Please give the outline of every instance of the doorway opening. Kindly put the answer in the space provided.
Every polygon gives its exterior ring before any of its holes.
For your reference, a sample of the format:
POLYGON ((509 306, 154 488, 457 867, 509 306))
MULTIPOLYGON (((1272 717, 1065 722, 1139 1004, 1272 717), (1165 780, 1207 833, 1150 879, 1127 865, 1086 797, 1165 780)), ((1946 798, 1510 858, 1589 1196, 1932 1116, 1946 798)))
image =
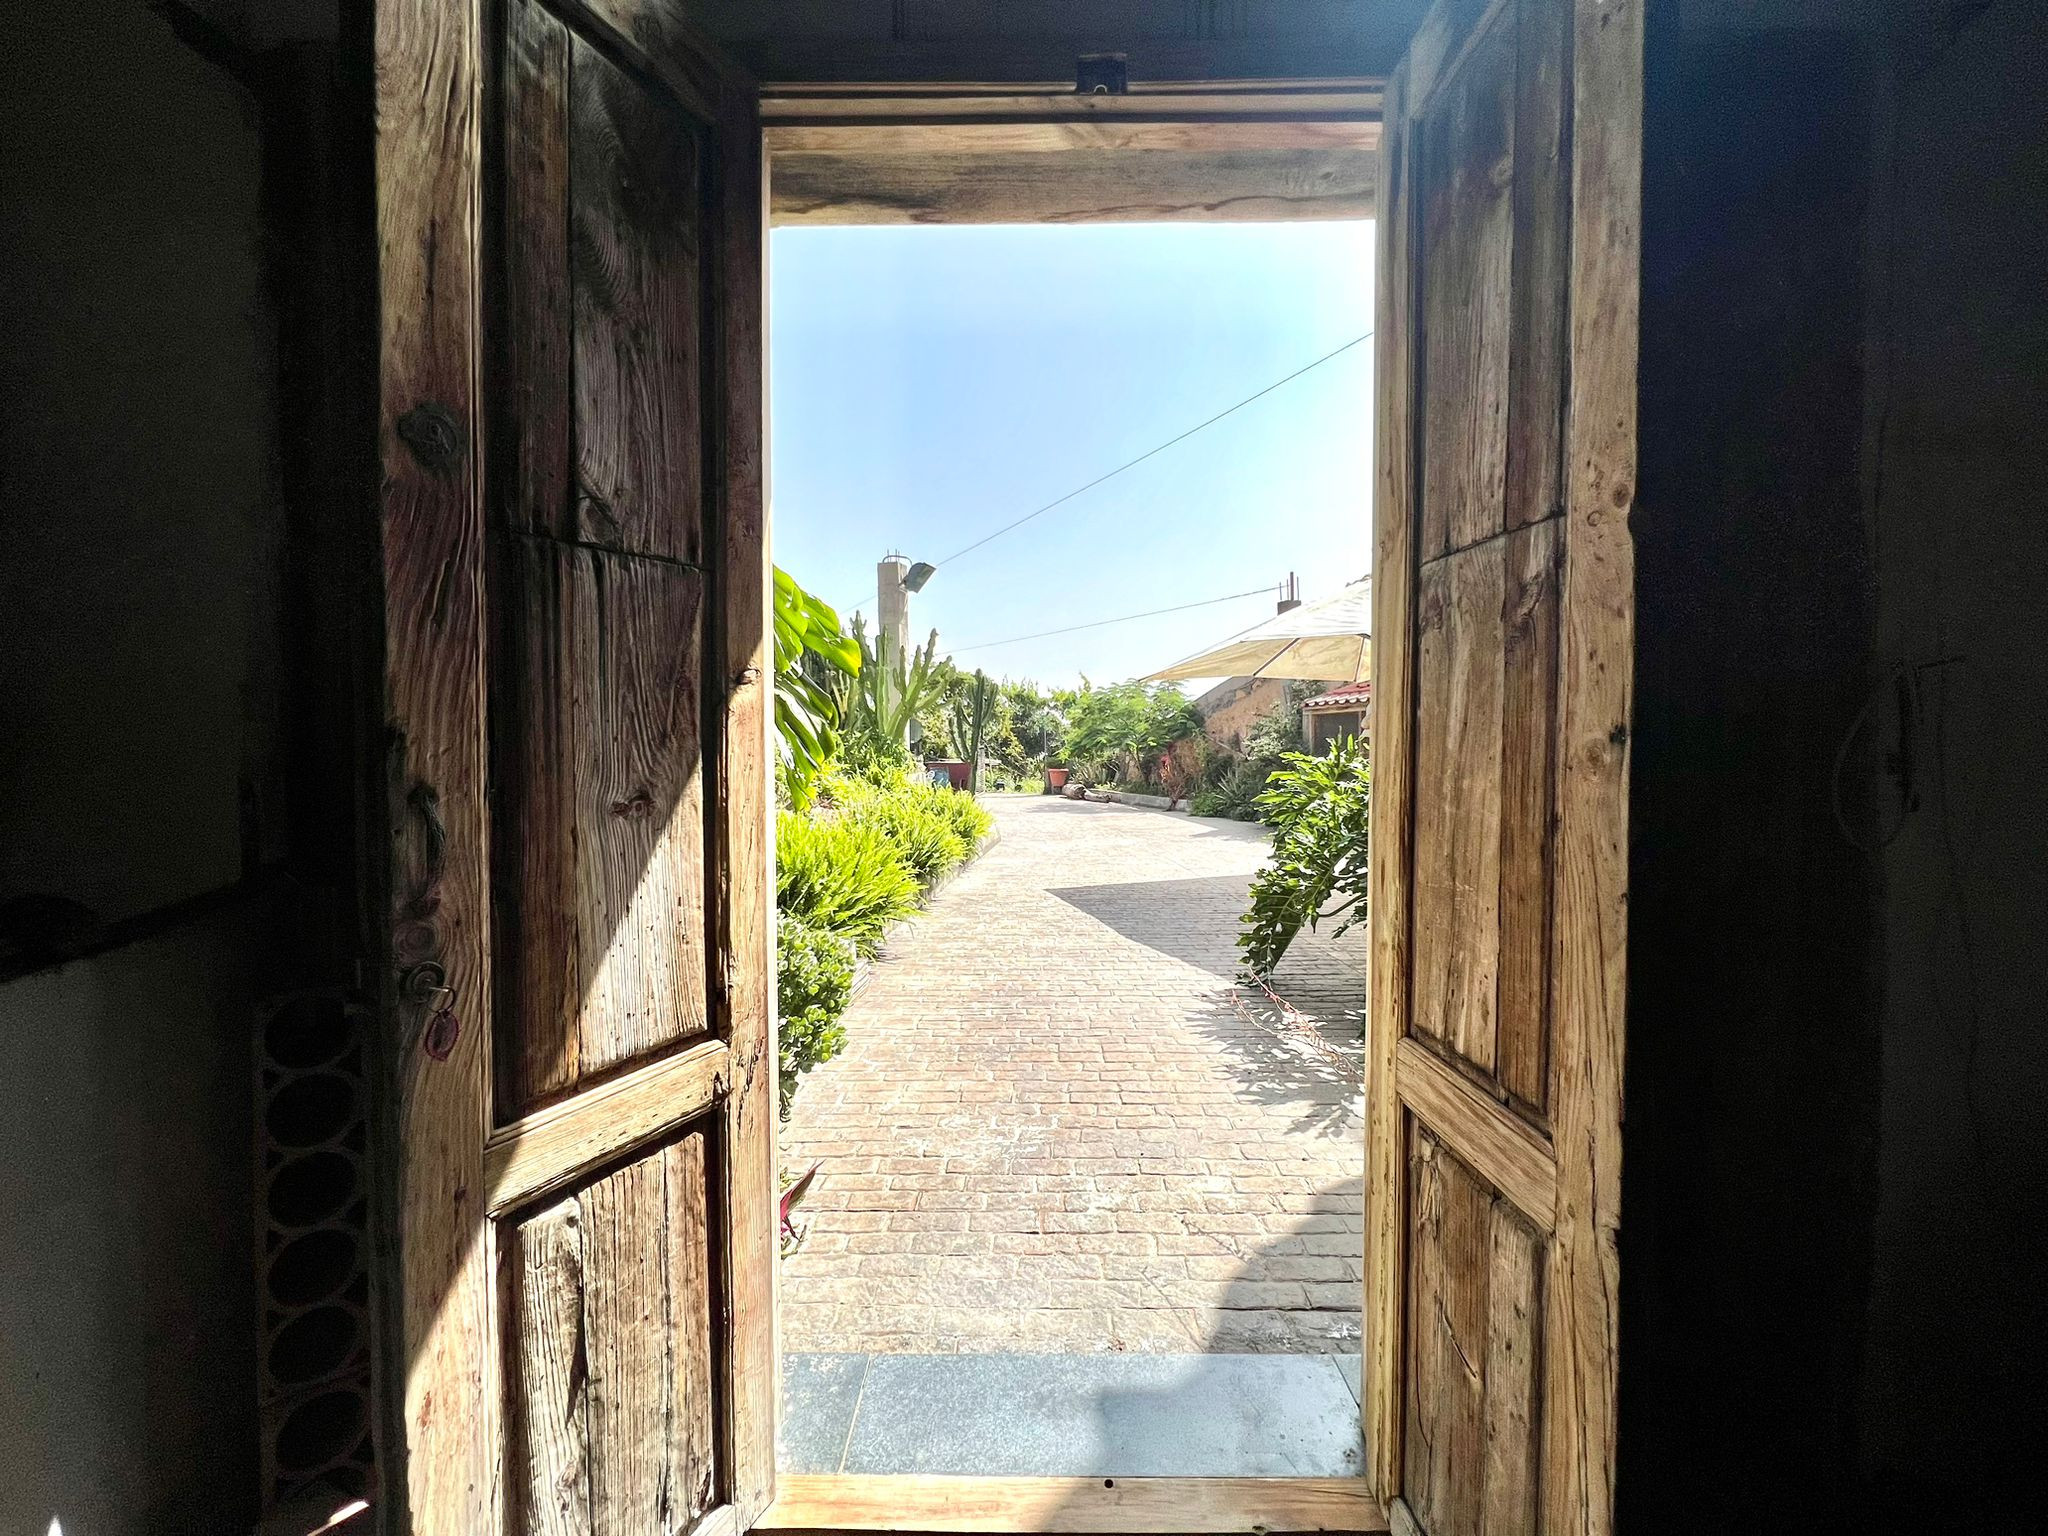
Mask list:
POLYGON ((782 1510, 793 1521, 824 1479, 886 1476, 1356 1479, 1364 1471, 1360 1423, 1365 932, 1334 920, 1298 934, 1264 976, 1249 979, 1239 936, 1274 834, 1256 800, 1287 752, 1340 752, 1369 730, 1366 656, 1193 666, 1301 611, 1363 601, 1370 554, 1375 97, 1327 92, 1306 105, 1190 120, 986 121, 999 105, 878 111, 838 98, 770 102, 773 555, 780 571, 844 619, 869 681, 834 680, 844 711, 815 781, 782 793, 785 1250, 779 1278, 782 1510), (818 919, 820 872, 870 832, 901 855, 917 889, 857 933, 818 919), (950 814, 958 848, 934 853, 918 841, 950 814))

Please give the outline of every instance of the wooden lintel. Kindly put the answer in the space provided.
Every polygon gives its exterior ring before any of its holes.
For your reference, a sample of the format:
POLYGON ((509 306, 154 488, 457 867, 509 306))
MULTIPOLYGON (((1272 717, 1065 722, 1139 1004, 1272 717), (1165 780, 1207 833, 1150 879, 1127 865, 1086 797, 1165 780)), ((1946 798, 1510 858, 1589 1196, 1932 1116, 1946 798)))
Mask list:
POLYGON ((1146 1536, 1166 1532, 1208 1536, 1245 1532, 1384 1532, 1387 1518, 1361 1478, 1272 1478, 876 1476, 785 1475, 778 1480, 778 1496, 756 1527, 776 1530, 962 1533, 1065 1533, 1069 1536, 1146 1536))
POLYGON ((764 127, 764 139, 771 156, 806 153, 844 155, 1032 154, 1077 151, 1263 151, 1348 149, 1370 154, 1378 148, 1379 122, 1353 118, 1289 118, 1277 120, 1172 120, 1099 117, 1073 120, 1022 119, 966 122, 947 120, 783 123, 764 127))
POLYGON ((777 226, 1016 223, 1261 222, 1372 218, 1378 165, 1373 152, 1349 148, 1289 151, 1104 153, 1097 151, 923 155, 778 155, 771 169, 771 218, 777 226))

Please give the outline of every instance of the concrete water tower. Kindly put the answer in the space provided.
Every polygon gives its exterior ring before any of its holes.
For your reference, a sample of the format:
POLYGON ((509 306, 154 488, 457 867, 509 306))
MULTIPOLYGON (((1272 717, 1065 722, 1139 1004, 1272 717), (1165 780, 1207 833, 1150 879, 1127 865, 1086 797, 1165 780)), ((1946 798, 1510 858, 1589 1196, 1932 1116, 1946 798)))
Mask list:
POLYGON ((909 596, 921 590, 936 568, 925 562, 912 563, 902 553, 890 552, 879 562, 877 570, 877 632, 876 659, 882 670, 883 697, 893 704, 893 688, 900 669, 906 669, 912 652, 909 621, 909 596))

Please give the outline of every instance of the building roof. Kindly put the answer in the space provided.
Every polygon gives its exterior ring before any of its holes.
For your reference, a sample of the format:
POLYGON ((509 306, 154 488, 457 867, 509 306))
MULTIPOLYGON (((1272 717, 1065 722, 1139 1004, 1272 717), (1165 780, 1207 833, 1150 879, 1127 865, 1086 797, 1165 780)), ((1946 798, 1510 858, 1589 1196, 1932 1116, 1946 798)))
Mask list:
POLYGON ((1301 705, 1305 709, 1334 708, 1363 708, 1370 704, 1372 684, 1368 681, 1342 685, 1306 701, 1301 705))

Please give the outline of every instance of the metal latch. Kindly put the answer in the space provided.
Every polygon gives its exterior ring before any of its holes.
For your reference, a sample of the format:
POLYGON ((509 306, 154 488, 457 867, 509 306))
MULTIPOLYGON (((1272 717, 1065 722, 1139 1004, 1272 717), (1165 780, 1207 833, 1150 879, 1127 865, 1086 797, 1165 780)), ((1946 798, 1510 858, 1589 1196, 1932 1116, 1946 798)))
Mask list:
POLYGON ((1077 61, 1076 92, 1080 94, 1100 94, 1123 95, 1128 93, 1128 58, 1122 53, 1081 54, 1077 61))

